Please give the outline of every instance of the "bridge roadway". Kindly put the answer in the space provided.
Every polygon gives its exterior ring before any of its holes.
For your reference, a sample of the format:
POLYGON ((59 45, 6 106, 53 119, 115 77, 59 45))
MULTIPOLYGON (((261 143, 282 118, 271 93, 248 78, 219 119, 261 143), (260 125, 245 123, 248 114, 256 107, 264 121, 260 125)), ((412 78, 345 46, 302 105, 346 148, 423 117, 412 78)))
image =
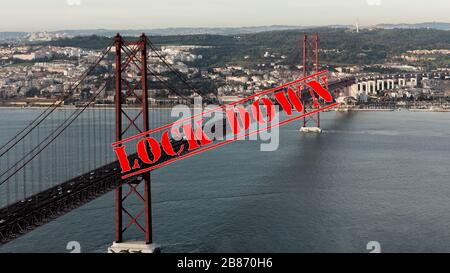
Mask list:
POLYGON ((13 204, 4 208, 0 209, 0 244, 5 243, 22 235, 46 223, 63 215, 68 212, 85 204, 97 198, 118 186, 120 175, 119 165, 117 161, 84 174, 13 204))
MULTIPOLYGON (((120 168, 118 160, 106 165, 105 165, 39 193, 0 209, 0 245, 18 237, 43 225, 87 203, 116 188, 122 183, 140 183, 139 176, 135 176, 128 179, 122 180, 120 168)), ((181 145, 187 145, 187 141, 183 139, 178 141, 172 139, 172 145, 177 151, 181 145)), ((161 158, 155 164, 160 164, 175 157, 162 153, 161 158)), ((137 154, 133 154, 129 156, 130 163, 137 159, 137 154)), ((143 164, 142 169, 151 165, 143 164)), ((189 152, 186 151, 180 154, 185 154, 189 152)))
MULTIPOLYGON (((89 202, 114 189, 122 183, 139 183, 137 177, 132 177, 126 180, 121 179, 120 167, 117 160, 112 163, 105 165, 41 192, 22 200, 0 209, 0 245, 5 243, 31 231, 89 202)), ((355 78, 347 78, 334 81, 329 83, 329 91, 346 86, 355 82, 355 78)), ((182 144, 187 145, 187 140, 181 140, 178 141, 172 140, 173 147, 177 150, 182 144)), ((173 157, 163 153, 160 160, 154 164, 159 164, 173 158, 173 157)), ((134 154, 129 156, 130 162, 134 162, 138 155, 134 154)), ((305 99, 310 99, 308 92, 305 92, 305 99)), ((143 165, 143 169, 151 165, 143 165)), ((225 126, 223 132, 227 132, 225 126)), ((188 153, 187 151, 181 154, 188 153)))

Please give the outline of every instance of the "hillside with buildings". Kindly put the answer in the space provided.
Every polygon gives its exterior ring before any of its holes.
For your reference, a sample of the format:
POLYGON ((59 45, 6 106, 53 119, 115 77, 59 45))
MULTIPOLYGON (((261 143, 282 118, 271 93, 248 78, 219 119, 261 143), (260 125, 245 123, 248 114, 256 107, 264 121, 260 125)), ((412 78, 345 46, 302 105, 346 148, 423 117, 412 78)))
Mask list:
MULTIPOLYGON (((209 94, 213 98, 219 97, 222 101, 230 101, 283 83, 296 78, 300 75, 300 42, 304 32, 311 33, 318 32, 320 37, 320 62, 323 67, 333 72, 333 77, 356 77, 357 84, 340 94, 352 98, 360 103, 390 103, 395 100, 405 102, 447 100, 449 94, 448 73, 450 69, 450 31, 427 29, 365 29, 357 31, 353 29, 317 28, 306 30, 289 30, 265 32, 237 35, 188 35, 152 36, 151 40, 158 47, 160 52, 176 69, 182 73, 198 88, 209 94)), ((99 55, 101 49, 112 43, 111 38, 102 36, 83 36, 23 44, 4 44, 0 46, 0 94, 3 104, 22 105, 45 105, 66 93, 71 85, 99 55)), ((112 74, 114 52, 110 52, 109 56, 75 92, 65 104, 77 104, 98 88, 100 80, 112 74)), ((183 93, 191 94, 164 66, 156 56, 150 54, 149 59, 153 71, 162 78, 169 81, 183 93)), ((152 102, 177 100, 176 96, 169 96, 170 91, 155 78, 149 83, 152 102)), ((110 85, 99 98, 97 104, 113 103, 114 86, 110 85)))

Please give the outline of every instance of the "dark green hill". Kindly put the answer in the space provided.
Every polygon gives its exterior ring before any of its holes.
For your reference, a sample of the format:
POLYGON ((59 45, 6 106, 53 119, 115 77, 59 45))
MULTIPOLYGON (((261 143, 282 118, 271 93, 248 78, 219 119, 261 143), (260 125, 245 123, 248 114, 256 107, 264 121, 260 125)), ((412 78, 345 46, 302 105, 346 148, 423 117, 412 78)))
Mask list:
MULTIPOLYGON (((288 56, 283 62, 289 64, 298 64, 300 60, 300 40, 305 32, 309 33, 318 32, 320 37, 320 48, 326 51, 321 53, 321 62, 329 64, 366 64, 383 63, 391 57, 409 50, 418 49, 450 49, 450 31, 427 29, 386 29, 364 30, 358 33, 345 29, 323 28, 308 30, 291 30, 264 32, 231 36, 223 35, 189 35, 167 36, 154 36, 149 38, 157 45, 171 44, 176 45, 194 45, 213 46, 213 49, 197 49, 195 53, 203 55, 203 60, 197 62, 198 66, 212 66, 230 63, 240 64, 245 63, 270 62, 271 60, 262 57, 265 51, 272 52, 288 56), (244 60, 244 56, 250 57, 244 60)), ((61 46, 73 46, 91 49, 100 49, 110 43, 111 39, 99 36, 87 36, 53 41, 46 44, 61 46)))

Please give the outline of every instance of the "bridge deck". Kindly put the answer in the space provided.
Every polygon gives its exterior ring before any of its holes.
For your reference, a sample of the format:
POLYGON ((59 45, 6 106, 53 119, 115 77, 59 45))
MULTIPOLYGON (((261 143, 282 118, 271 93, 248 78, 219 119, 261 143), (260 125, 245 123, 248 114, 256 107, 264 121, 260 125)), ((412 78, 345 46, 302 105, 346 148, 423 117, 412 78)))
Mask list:
MULTIPOLYGON (((135 176, 125 180, 121 179, 121 174, 119 162, 115 161, 79 176, 20 201, 0 209, 0 244, 5 243, 39 227, 50 221, 59 217, 93 200, 123 184, 136 182, 139 183, 135 176)), ((175 157, 163 153, 159 161, 153 164, 159 164, 175 157)), ((174 141, 172 145, 176 148, 182 145, 187 145, 187 140, 174 141)), ((137 154, 131 154, 128 159, 132 162, 137 158, 137 154)), ((143 164, 143 169, 152 165, 143 164)), ((189 153, 187 151, 181 154, 189 153)))
POLYGON ((120 173, 118 161, 109 164, 82 175, 23 200, 1 209, 0 210, 0 244, 4 243, 28 232, 46 223, 63 215, 68 212, 85 204, 95 199, 118 186, 120 181, 120 173))

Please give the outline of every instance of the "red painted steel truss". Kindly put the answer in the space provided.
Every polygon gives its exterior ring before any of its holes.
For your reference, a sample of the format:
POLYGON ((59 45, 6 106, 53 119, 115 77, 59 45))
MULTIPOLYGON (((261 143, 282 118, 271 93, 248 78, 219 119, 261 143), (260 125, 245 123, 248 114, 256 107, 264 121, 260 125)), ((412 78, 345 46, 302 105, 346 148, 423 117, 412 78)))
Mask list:
MULTIPOLYGON (((305 77, 315 73, 319 73, 319 37, 317 33, 316 34, 309 36, 305 33, 301 44, 303 52, 302 66, 302 77, 305 77)), ((320 105, 317 97, 314 92, 310 88, 309 92, 312 98, 311 101, 307 100, 303 101, 304 107, 304 113, 319 109, 320 105)), ((303 118, 302 127, 320 127, 320 114, 318 111, 317 113, 303 118)))
MULTIPOLYGON (((137 41, 125 41, 118 33, 115 39, 116 57, 116 91, 115 95, 116 109, 116 141, 120 141, 132 128, 141 133, 149 130, 148 104, 147 69, 147 60, 148 56, 147 47, 147 38, 144 33, 137 41), (139 108, 138 112, 122 107, 125 101, 130 99, 135 101, 134 102, 139 108)), ((152 243, 151 191, 150 173, 148 171, 131 183, 122 183, 116 190, 116 242, 122 242, 124 233, 132 227, 135 227, 145 235, 145 242, 148 244, 152 243), (134 196, 142 206, 138 212, 132 212, 131 206, 127 207, 126 201, 132 197, 130 196, 134 196), (139 189, 141 184, 143 184, 143 191, 139 189), (123 193, 126 186, 127 190, 126 194, 123 193), (123 219, 124 214, 127 220, 123 219)))

